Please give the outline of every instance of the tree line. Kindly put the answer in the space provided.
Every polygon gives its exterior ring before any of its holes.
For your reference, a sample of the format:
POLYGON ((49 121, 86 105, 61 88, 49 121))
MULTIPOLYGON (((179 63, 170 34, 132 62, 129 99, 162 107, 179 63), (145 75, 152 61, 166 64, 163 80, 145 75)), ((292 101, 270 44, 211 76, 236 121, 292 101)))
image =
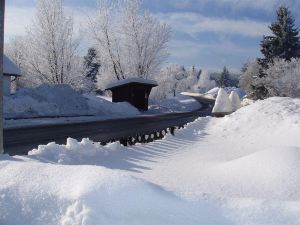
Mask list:
POLYGON ((85 56, 81 56, 79 49, 81 42, 80 36, 74 28, 74 21, 72 16, 66 14, 62 0, 38 0, 36 13, 32 25, 28 27, 25 35, 13 39, 5 47, 5 52, 20 68, 24 76, 17 80, 16 87, 35 87, 41 84, 68 84, 77 90, 84 92, 99 90, 104 90, 105 86, 112 80, 123 79, 133 76, 158 80, 160 85, 155 92, 154 97, 161 98, 171 94, 175 95, 182 91, 191 90, 203 92, 211 87, 229 85, 230 75, 228 70, 225 66, 223 72, 213 79, 209 73, 193 67, 186 70, 183 66, 171 65, 161 68, 169 55, 167 45, 171 36, 171 28, 149 13, 141 10, 141 0, 102 0, 98 1, 96 13, 87 17, 88 25, 88 38, 90 47, 85 56))
POLYGON ((124 79, 133 75, 138 77, 149 78, 158 73, 162 65, 168 57, 167 44, 170 38, 171 30, 169 26, 161 22, 156 18, 148 13, 141 10, 141 0, 118 0, 114 1, 106 0, 99 0, 97 6, 96 15, 88 17, 88 31, 89 45, 92 46, 85 57, 80 56, 79 48, 81 40, 74 29, 74 21, 72 16, 66 15, 62 0, 38 0, 36 14, 33 22, 24 36, 14 38, 6 48, 6 53, 21 69, 24 75, 18 83, 18 87, 33 87, 43 83, 56 84, 69 84, 75 89, 84 91, 93 90, 98 86, 102 89, 111 79, 124 79), (101 80, 97 81, 97 74, 101 74, 101 80))

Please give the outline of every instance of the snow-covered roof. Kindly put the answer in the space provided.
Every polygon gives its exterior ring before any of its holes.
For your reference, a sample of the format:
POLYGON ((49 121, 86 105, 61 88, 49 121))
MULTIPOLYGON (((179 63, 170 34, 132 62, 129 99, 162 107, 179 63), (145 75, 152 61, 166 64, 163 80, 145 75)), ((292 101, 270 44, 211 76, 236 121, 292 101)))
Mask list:
POLYGON ((3 55, 3 75, 8 76, 22 76, 21 71, 18 66, 14 63, 5 55, 3 55))
POLYGON ((158 86, 158 83, 156 81, 152 80, 145 79, 141 78, 129 78, 127 79, 119 80, 111 82, 111 83, 106 86, 106 90, 108 90, 116 87, 125 85, 131 83, 138 83, 147 85, 151 86, 155 87, 153 86, 158 86))

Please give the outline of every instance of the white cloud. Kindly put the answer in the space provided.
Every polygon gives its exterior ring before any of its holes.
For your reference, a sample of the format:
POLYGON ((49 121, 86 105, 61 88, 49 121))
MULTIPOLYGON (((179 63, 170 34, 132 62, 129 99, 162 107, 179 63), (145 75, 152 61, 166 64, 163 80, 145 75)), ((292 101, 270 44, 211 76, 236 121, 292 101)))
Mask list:
POLYGON ((158 14, 159 17, 172 26, 174 30, 184 32, 191 34, 201 33, 206 32, 212 32, 226 34, 234 34, 251 37, 260 37, 269 33, 268 27, 269 23, 250 20, 248 19, 237 20, 222 18, 210 17, 206 17, 199 14, 193 13, 170 13, 168 14, 158 14))
POLYGON ((217 2, 224 4, 228 4, 232 5, 233 8, 247 8, 258 9, 262 9, 266 11, 272 11, 280 5, 284 4, 288 6, 293 7, 299 6, 299 0, 214 0, 217 2))
POLYGON ((183 8, 188 9, 192 9, 196 7, 202 7, 209 4, 213 4, 216 6, 221 8, 226 6, 227 7, 231 8, 232 10, 251 9, 257 9, 262 10, 268 12, 272 12, 280 5, 284 4, 292 8, 299 8, 300 6, 300 1, 298 0, 172 0, 172 4, 175 4, 178 9, 183 8))
POLYGON ((8 6, 10 7, 6 7, 5 16, 5 41, 9 41, 10 38, 16 36, 25 34, 26 28, 31 22, 33 18, 35 12, 34 8, 24 7, 22 7, 24 8, 8 6))

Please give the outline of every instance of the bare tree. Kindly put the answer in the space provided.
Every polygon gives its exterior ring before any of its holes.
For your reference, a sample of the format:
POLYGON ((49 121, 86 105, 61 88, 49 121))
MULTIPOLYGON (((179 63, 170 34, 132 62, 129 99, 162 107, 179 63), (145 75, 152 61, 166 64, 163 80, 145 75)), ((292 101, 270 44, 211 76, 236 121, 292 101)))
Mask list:
POLYGON ((108 70, 104 73, 111 77, 111 79, 124 79, 131 76, 136 76, 146 78, 150 77, 159 71, 160 67, 168 56, 166 46, 170 38, 170 27, 165 24, 161 23, 158 19, 147 13, 140 11, 141 3, 139 0, 115 0, 117 1, 100 0, 98 6, 98 16, 94 19, 90 19, 91 23, 91 29, 93 40, 99 51, 102 55, 102 61, 103 69, 108 70))

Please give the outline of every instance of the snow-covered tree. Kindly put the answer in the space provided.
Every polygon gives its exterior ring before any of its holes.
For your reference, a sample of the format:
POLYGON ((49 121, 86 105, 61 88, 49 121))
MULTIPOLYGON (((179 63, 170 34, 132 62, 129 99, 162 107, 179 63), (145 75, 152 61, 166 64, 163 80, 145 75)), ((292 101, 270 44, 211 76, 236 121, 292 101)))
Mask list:
POLYGON ((85 78, 82 69, 82 57, 78 57, 78 51, 79 39, 75 37, 73 26, 73 20, 71 16, 66 16, 63 5, 63 0, 37 0, 37 11, 32 26, 28 27, 26 35, 22 39, 21 47, 22 63, 22 72, 24 71, 24 77, 26 86, 35 86, 43 83, 58 84, 68 84, 77 89, 82 89, 85 85, 85 78))
POLYGON ((185 91, 195 91, 195 84, 197 84, 200 78, 200 75, 202 71, 197 69, 195 66, 190 67, 192 68, 187 69, 187 78, 185 82, 186 82, 186 87, 187 87, 185 91))
POLYGON ((273 63, 268 64, 268 68, 263 71, 267 75, 263 77, 259 77, 259 73, 262 68, 257 62, 250 63, 247 68, 244 74, 242 74, 240 81, 240 85, 246 92, 248 96, 254 99, 258 99, 257 94, 257 89, 253 88, 254 87, 263 86, 266 92, 264 96, 269 97, 275 96, 292 97, 300 97, 300 58, 295 59, 293 58, 289 61, 282 59, 273 59, 273 63))
POLYGON ((98 54, 95 48, 94 49, 93 47, 88 49, 88 53, 87 54, 84 58, 84 73, 86 78, 91 81, 91 91, 95 91, 97 87, 97 77, 99 70, 101 66, 99 61, 100 61, 98 54))
POLYGON ((256 99, 255 92, 254 88, 253 88, 258 80, 259 75, 261 68, 257 61, 253 61, 255 62, 251 62, 247 63, 247 66, 244 66, 245 70, 242 74, 239 81, 239 86, 247 92, 248 97, 252 97, 252 98, 256 99))
POLYGON ((138 0, 118 0, 114 1, 104 0, 99 0, 97 18, 90 18, 91 24, 92 38, 97 49, 101 53, 102 59, 101 63, 106 72, 104 72, 110 80, 117 79, 118 80, 133 76, 149 78, 159 73, 160 67, 167 57, 168 53, 166 47, 170 37, 170 27, 165 24, 160 22, 157 18, 150 14, 141 11, 141 2, 138 0))
POLYGON ((288 8, 282 5, 277 11, 277 18, 275 22, 271 24, 270 29, 274 35, 270 36, 264 36, 261 45, 261 51, 264 57, 258 59, 258 62, 261 67, 258 77, 257 76, 258 81, 252 86, 254 93, 255 98, 259 99, 263 99, 267 97, 270 93, 267 89, 266 84, 262 82, 268 78, 266 78, 267 74, 265 72, 268 68, 269 65, 273 63, 274 59, 279 58, 286 60, 291 60, 292 58, 296 58, 300 57, 300 48, 299 29, 295 25, 295 21, 288 8))
POLYGON ((195 91, 202 93, 204 93, 208 91, 217 86, 215 81, 211 79, 210 73, 207 71, 202 71, 200 78, 198 82, 194 88, 195 91))
POLYGON ((170 65, 165 68, 157 75, 153 78, 159 83, 159 85, 154 91, 152 95, 153 98, 158 99, 164 98, 168 96, 169 95, 175 96, 179 93, 185 91, 187 91, 188 87, 188 82, 187 84, 188 78, 188 74, 184 66, 176 65, 178 64, 172 64, 174 65, 170 65))
POLYGON ((266 68, 268 64, 273 62, 273 59, 278 58, 289 60, 292 58, 300 57, 300 49, 299 30, 295 26, 295 21, 288 8, 282 5, 277 11, 277 18, 275 22, 271 24, 270 29, 274 36, 264 36, 261 45, 261 51, 265 58, 259 60, 260 65, 264 68, 266 68))
POLYGON ((180 93, 182 92, 189 91, 197 91, 199 90, 195 90, 196 85, 198 83, 198 79, 199 71, 202 71, 192 67, 187 69, 183 66, 175 64, 168 66, 161 70, 161 72, 157 74, 157 75, 153 77, 159 84, 159 86, 152 91, 152 93, 151 97, 155 99, 160 99, 165 98, 169 95, 175 96, 180 93))
POLYGON ((225 65, 224 67, 220 77, 219 84, 220 87, 225 87, 230 86, 230 79, 229 75, 230 77, 229 71, 225 65))
POLYGON ((274 62, 268 65, 268 69, 266 71, 267 76, 262 80, 268 92, 268 96, 272 96, 293 97, 300 97, 300 58, 296 59, 292 58, 289 62, 283 59, 275 59, 274 62))

